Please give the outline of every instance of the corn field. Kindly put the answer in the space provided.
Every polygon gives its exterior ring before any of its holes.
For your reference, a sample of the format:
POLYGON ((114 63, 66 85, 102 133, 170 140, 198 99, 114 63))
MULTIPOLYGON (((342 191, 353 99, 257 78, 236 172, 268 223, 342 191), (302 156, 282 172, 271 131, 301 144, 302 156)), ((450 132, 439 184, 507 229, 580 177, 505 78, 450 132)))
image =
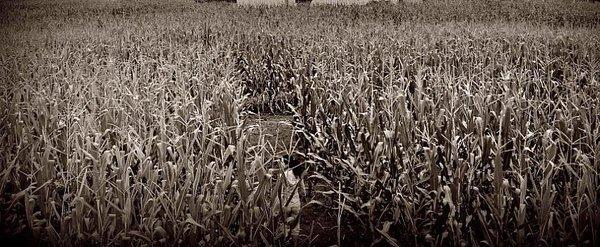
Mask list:
POLYGON ((28 1, 0 2, 0 112, 0 238, 32 245, 78 245, 323 246, 527 246, 599 246, 600 238, 600 3, 577 1, 429 1, 419 4, 371 4, 363 6, 288 6, 260 8, 223 3, 196 3, 192 1, 28 1))

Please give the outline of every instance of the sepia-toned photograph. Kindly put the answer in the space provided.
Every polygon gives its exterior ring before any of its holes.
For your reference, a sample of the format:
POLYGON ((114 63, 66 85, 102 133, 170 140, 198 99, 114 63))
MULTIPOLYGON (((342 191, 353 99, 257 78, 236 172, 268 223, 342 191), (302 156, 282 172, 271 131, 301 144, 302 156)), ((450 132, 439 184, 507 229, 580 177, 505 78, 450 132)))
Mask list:
POLYGON ((0 246, 307 246, 339 247, 462 246, 600 247, 600 0, 0 0, 0 246))

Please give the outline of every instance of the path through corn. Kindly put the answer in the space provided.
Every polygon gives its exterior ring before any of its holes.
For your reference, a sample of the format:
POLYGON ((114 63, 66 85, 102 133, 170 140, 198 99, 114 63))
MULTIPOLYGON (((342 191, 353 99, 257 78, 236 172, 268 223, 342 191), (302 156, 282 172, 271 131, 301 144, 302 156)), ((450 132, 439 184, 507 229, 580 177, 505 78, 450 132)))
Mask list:
MULTIPOLYGON (((313 191, 307 191, 313 188, 319 188, 319 184, 306 185, 308 189, 303 192, 298 193, 300 200, 301 208, 299 223, 299 232, 297 241, 302 244, 325 246, 334 245, 338 243, 338 218, 337 211, 331 207, 314 204, 307 205, 307 202, 315 200, 319 201, 319 195, 313 191)), ((259 116, 252 116, 247 118, 247 129, 248 139, 250 146, 258 147, 261 146, 267 150, 267 153, 273 154, 273 159, 277 159, 284 155, 289 154, 296 149, 297 140, 294 139, 293 132, 292 116, 282 115, 261 115, 259 116)), ((343 217, 340 223, 341 228, 339 241, 345 246, 359 246, 363 243, 369 243, 370 241, 366 235, 359 222, 349 217, 343 217)), ((316 181, 310 181, 312 183, 316 181)))

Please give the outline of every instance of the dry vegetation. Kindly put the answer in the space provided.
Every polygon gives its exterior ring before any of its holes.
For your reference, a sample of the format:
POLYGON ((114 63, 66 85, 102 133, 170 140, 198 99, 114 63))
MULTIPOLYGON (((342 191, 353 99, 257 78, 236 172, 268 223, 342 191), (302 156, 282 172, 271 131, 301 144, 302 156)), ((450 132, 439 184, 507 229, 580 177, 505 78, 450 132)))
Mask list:
POLYGON ((600 245, 600 105, 599 98, 600 4, 565 0, 547 3, 512 1, 462 1, 393 6, 244 8, 223 4, 195 4, 191 1, 127 2, 6 1, 1 3, 0 100, 0 216, 3 236, 18 236, 59 245, 200 244, 232 245, 350 244, 360 240, 385 245, 557 245, 572 244, 596 246, 600 245), (302 163, 306 188, 289 185, 283 175, 288 166, 279 157, 290 152, 302 163), (257 115, 289 115, 294 129, 273 123, 264 128, 255 128, 257 115), (301 191, 304 208, 313 208, 304 220, 291 207, 289 190, 301 191), (333 229, 326 240, 309 223, 329 220, 321 223, 333 229), (297 222, 302 222, 300 237, 289 233, 297 222), (277 147, 273 140, 286 140, 285 148, 277 147))

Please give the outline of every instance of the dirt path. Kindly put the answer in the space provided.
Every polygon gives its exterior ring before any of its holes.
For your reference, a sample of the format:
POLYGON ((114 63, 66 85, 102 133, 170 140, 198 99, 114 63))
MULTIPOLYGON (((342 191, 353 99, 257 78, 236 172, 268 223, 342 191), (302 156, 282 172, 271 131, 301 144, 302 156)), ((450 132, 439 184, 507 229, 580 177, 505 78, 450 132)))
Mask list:
POLYGON ((248 140, 252 146, 261 145, 261 136, 264 136, 264 143, 268 151, 272 150, 275 155, 281 155, 290 151, 293 145, 291 145, 293 132, 292 120, 292 116, 270 115, 264 116, 252 116, 248 118, 248 140))
MULTIPOLYGON (((253 116, 248 119, 248 139, 251 145, 259 145, 261 141, 259 137, 264 136, 264 142, 267 149, 272 151, 277 156, 287 154, 294 149, 294 145, 292 120, 292 116, 270 115, 264 115, 262 116, 253 116)), ((338 244, 338 232, 337 211, 330 208, 314 204, 310 204, 302 209, 300 217, 300 233, 299 238, 300 244, 311 246, 329 246, 338 244)), ((343 246, 362 246, 367 245, 371 242, 365 229, 358 222, 347 215, 342 218, 340 236, 340 241, 343 246)), ((313 196, 310 198, 303 194, 300 195, 302 202, 308 202, 314 199, 314 193, 306 193, 313 196)))

